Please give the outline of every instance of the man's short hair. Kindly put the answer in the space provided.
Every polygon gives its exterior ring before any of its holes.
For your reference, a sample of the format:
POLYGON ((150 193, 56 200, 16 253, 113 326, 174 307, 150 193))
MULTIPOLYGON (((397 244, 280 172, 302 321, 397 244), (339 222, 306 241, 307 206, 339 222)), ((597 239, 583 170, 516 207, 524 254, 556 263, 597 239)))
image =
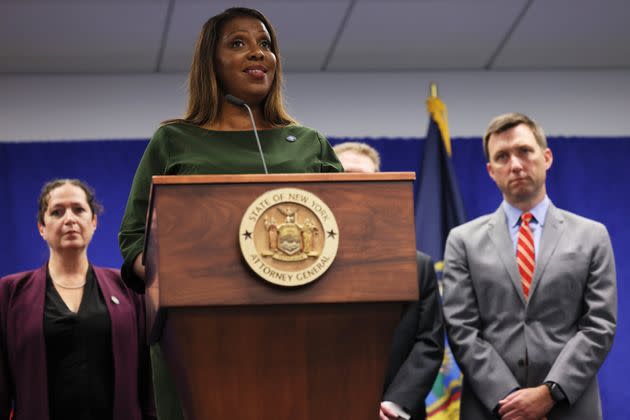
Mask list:
POLYGON ((374 164, 376 173, 380 171, 380 164, 381 162, 380 155, 376 149, 365 143, 357 142, 344 142, 337 145, 333 147, 335 153, 339 155, 344 152, 350 151, 365 155, 366 156, 371 159, 374 164))
POLYGON ((538 144, 543 150, 548 148, 546 137, 542 128, 533 120, 524 114, 518 113, 507 113, 498 116, 492 119, 487 128, 483 140, 483 149, 486 159, 490 161, 488 146, 488 143, 491 136, 495 134, 500 134, 508 130, 521 124, 523 124, 530 128, 538 144))

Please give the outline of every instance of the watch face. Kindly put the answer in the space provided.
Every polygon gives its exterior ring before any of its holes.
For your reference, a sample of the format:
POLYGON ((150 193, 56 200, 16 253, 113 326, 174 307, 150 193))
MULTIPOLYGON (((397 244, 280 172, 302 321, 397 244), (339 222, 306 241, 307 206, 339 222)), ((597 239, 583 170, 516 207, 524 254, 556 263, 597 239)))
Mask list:
POLYGON ((549 386, 550 393, 553 400, 557 402, 562 401, 564 398, 564 394, 556 383, 551 383, 547 386, 549 386))

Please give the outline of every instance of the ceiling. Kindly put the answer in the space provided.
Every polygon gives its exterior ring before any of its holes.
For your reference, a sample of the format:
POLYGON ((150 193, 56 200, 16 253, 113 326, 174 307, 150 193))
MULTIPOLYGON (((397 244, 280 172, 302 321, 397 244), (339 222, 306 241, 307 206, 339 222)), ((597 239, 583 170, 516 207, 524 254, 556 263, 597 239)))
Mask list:
POLYGON ((382 71, 467 70, 630 69, 630 0, 265 0, 240 2, 200 0, 0 0, 0 73, 166 73, 188 71, 192 50, 200 28, 209 17, 231 6, 239 5, 257 8, 267 15, 277 30, 285 70, 296 72, 342 71, 353 72, 382 71))

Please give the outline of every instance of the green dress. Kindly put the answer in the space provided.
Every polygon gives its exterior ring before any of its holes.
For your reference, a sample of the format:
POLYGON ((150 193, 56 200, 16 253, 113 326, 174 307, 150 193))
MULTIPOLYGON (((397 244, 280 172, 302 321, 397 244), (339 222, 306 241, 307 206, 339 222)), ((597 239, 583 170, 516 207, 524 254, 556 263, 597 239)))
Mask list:
MULTIPOLYGON (((133 261, 143 250, 145 226, 151 180, 152 175, 251 174, 264 172, 263 167, 253 131, 215 131, 184 123, 173 123, 159 127, 147 147, 135 174, 119 234, 119 243, 124 261, 121 271, 124 281, 136 291, 144 290, 144 282, 133 273, 133 261)), ((303 126, 292 125, 285 127, 258 131, 260 140, 269 173, 297 173, 342 172, 342 167, 326 138, 317 131, 303 126)), ((170 374, 165 366, 159 343, 151 347, 151 353, 157 413, 160 420, 184 419, 170 374)))

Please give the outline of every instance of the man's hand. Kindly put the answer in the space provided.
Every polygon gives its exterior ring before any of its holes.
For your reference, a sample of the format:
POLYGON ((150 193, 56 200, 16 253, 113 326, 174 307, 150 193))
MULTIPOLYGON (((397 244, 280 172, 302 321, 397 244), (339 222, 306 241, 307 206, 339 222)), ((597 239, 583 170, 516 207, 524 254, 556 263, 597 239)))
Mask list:
POLYGON ((499 413, 502 420, 513 420, 517 419, 530 420, 535 420, 546 419, 546 415, 553 407, 555 403, 552 398, 546 385, 542 385, 537 387, 520 389, 510 394, 504 399, 498 402, 500 406, 499 413))
POLYGON ((379 420, 389 420, 406 419, 411 418, 403 410, 394 403, 387 401, 383 401, 380 405, 379 416, 379 420))
POLYGON ((380 406, 379 415, 379 419, 382 420, 393 420, 398 419, 398 415, 391 411, 385 406, 384 407, 382 403, 380 406))

